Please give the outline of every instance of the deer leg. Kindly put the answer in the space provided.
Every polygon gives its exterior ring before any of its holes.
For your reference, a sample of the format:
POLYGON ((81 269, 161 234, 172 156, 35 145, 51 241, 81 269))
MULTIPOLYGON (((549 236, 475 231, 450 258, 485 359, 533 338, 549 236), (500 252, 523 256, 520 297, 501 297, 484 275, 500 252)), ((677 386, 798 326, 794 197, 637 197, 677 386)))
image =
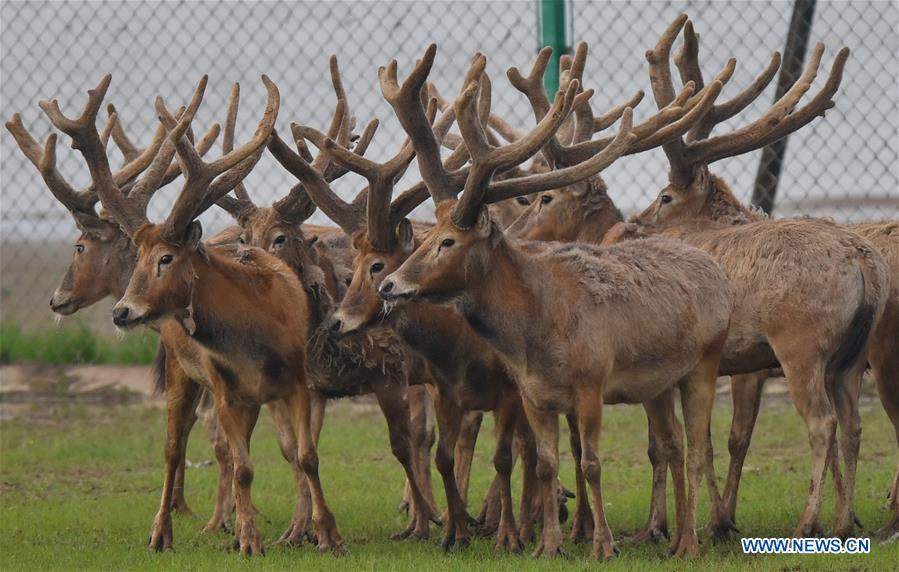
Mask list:
POLYGON ((667 519, 667 511, 666 488, 667 484, 666 473, 668 469, 665 453, 662 449, 650 409, 650 403, 644 403, 648 424, 648 444, 647 453, 652 469, 652 486, 649 517, 644 527, 629 539, 632 542, 658 542, 665 538, 670 538, 667 519))
POLYGON ((212 533, 222 530, 232 531, 229 521, 231 513, 234 509, 233 486, 233 469, 231 453, 226 437, 216 416, 213 411, 212 418, 215 424, 212 437, 213 447, 219 470, 216 500, 213 515, 204 527, 203 532, 212 533))
MULTIPOLYGON (((889 302, 887 308, 877 328, 871 338, 868 359, 882 405, 894 427, 897 443, 899 445, 899 354, 895 347, 896 336, 895 332, 899 331, 899 311, 889 302)), ((892 514, 890 520, 874 534, 880 540, 899 539, 899 465, 897 465, 897 471, 888 496, 888 508, 892 514)))
POLYGON ((467 506, 470 475, 475 448, 484 413, 478 411, 466 411, 461 422, 459 437, 455 449, 455 476, 462 500, 467 506))
POLYGON ((496 539, 495 550, 507 550, 518 553, 523 550, 514 516, 511 486, 511 475, 514 464, 513 443, 515 428, 520 408, 520 401, 516 393, 503 399, 495 411, 496 433, 497 445, 494 457, 494 466, 501 484, 500 491, 501 514, 496 539))
MULTIPOLYGON (((478 534, 481 536, 493 536, 498 529, 500 523, 501 509, 501 486, 500 477, 497 475, 489 486, 480 511, 476 520, 478 524, 478 534)), ((514 448, 513 450, 513 466, 514 464, 514 448)))
POLYGON ((166 380, 165 393, 167 409, 167 430, 165 450, 165 475, 159 511, 155 517, 148 545, 150 549, 161 551, 171 549, 173 540, 171 512, 177 468, 183 456, 184 439, 183 433, 196 406, 201 388, 187 376, 174 359, 168 359, 166 365, 166 380))
POLYGON ((575 509, 570 536, 571 540, 578 544, 588 542, 593 538, 594 523, 588 495, 587 487, 580 461, 582 454, 582 448, 581 437, 577 417, 573 415, 567 415, 566 419, 569 426, 569 437, 571 450, 575 463, 576 491, 575 509))
POLYGON ((392 453, 402 466, 405 472, 412 499, 411 506, 411 521, 405 530, 392 537, 397 540, 409 538, 416 539, 428 538, 430 521, 436 517, 431 511, 419 487, 420 480, 414 469, 410 436, 411 430, 409 403, 406 397, 407 386, 386 381, 375 385, 374 390, 380 407, 387 422, 392 453))
MULTIPOLYGON (((861 422, 858 407, 861 380, 864 366, 863 361, 861 366, 832 383, 832 397, 841 433, 839 443, 841 447, 845 472, 841 488, 838 492, 836 519, 832 536, 844 539, 853 535, 857 519, 854 512, 854 490, 861 435, 861 422)), ((839 464, 838 456, 834 453, 832 461, 835 470, 839 464)))
POLYGON ((598 447, 601 428, 603 400, 602 396, 601 383, 581 384, 576 390, 575 410, 580 440, 581 454, 577 460, 592 495, 594 528, 592 553, 594 558, 612 559, 618 551, 605 516, 601 488, 601 466, 598 456, 598 447))
POLYGON ((803 515, 794 533, 795 536, 804 537, 821 534, 820 514, 824 484, 828 467, 831 461, 831 454, 837 422, 833 407, 826 390, 824 376, 825 365, 822 360, 809 359, 805 364, 781 360, 788 383, 793 403, 806 423, 811 452, 811 480, 803 515))
POLYGON ((220 426, 227 440, 232 455, 234 496, 236 509, 234 549, 247 556, 258 555, 265 552, 261 536, 256 528, 255 521, 256 512, 251 500, 251 487, 254 475, 253 467, 249 455, 249 439, 258 417, 260 407, 256 404, 250 404, 230 396, 223 395, 224 391, 216 391, 215 404, 220 426))
POLYGON ((438 393, 434 398, 439 430, 438 446, 436 456, 436 464, 443 481, 447 503, 447 516, 444 523, 444 536, 441 545, 444 550, 448 550, 453 547, 464 548, 470 544, 468 525, 469 518, 463 501, 457 487, 454 468, 454 451, 464 413, 456 404, 438 393))
POLYGON ((186 421, 183 431, 181 449, 181 457, 175 475, 172 503, 172 510, 176 513, 182 516, 196 517, 194 513, 190 508, 184 495, 186 460, 186 454, 188 439, 193 427, 198 419, 195 407, 186 421))
POLYGON ((699 487, 706 470, 712 408, 714 403, 717 374, 719 363, 719 353, 705 357, 699 364, 680 384, 680 388, 684 422, 687 436, 687 499, 685 505, 678 510, 682 515, 676 536, 677 542, 673 555, 691 557, 699 555, 699 543, 696 528, 696 514, 699 487))
MULTIPOLYGON (((440 525, 437 506, 433 496, 431 480, 431 471, 430 450, 436 441, 433 402, 428 386, 424 384, 409 385, 407 394, 410 412, 410 439, 412 450, 413 467, 417 476, 419 489, 424 497, 426 503, 434 517, 433 523, 440 525)), ((411 485, 407 478, 405 483, 403 500, 399 508, 400 512, 408 513, 412 502, 411 485)))
POLYGON ((708 527, 716 540, 726 540, 734 533, 738 533, 735 516, 738 493, 743 467, 759 412, 764 384, 768 376, 768 370, 763 370, 756 373, 731 376, 733 415, 728 444, 730 460, 722 500, 717 509, 713 506, 708 527))
POLYGON ((559 436, 558 413, 539 411, 528 399, 523 398, 524 409, 535 438, 537 454, 536 474, 540 487, 540 495, 542 499, 543 528, 541 538, 533 554, 534 557, 564 555, 562 531, 558 520, 558 493, 557 488, 558 466, 558 442, 559 436))
POLYGON ((519 396, 516 428, 522 463, 522 490, 520 502, 520 512, 519 537, 523 543, 528 543, 534 540, 535 536, 534 527, 541 506, 536 502, 540 489, 536 473, 537 457, 536 442, 532 431, 529 425, 519 396))
POLYGON ((287 409, 287 404, 282 400, 276 400, 268 404, 277 432, 277 440, 283 457, 289 464, 293 472, 297 493, 294 511, 290 525, 275 543, 293 546, 301 545, 306 536, 310 534, 311 522, 311 497, 304 473, 300 467, 297 457, 297 451, 296 432, 292 412, 287 409))
POLYGON ((670 548, 672 552, 676 550, 680 541, 681 532, 685 530, 686 504, 686 482, 684 468, 683 429, 675 414, 674 407, 674 389, 670 388, 649 402, 644 403, 644 407, 651 426, 656 448, 655 452, 659 457, 659 462, 670 470, 675 501, 675 533, 671 541, 670 548))
POLYGON ((298 459, 309 487, 312 501, 312 520, 319 550, 323 552, 332 551, 341 555, 347 551, 337 529, 334 516, 327 504, 322 488, 318 470, 319 464, 316 442, 312 428, 312 395, 302 378, 294 387, 294 391, 284 395, 288 410, 294 414, 294 427, 297 433, 298 459))

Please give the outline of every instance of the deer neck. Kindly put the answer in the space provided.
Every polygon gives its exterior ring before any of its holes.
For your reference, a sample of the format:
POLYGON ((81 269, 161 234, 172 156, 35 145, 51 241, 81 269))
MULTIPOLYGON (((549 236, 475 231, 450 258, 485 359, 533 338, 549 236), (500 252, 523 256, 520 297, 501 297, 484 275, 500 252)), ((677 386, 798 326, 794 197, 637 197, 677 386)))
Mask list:
POLYGON ((741 204, 725 181, 719 176, 712 174, 709 179, 708 197, 704 204, 700 214, 701 217, 725 224, 743 224, 760 219, 759 215, 741 204))
POLYGON ((462 319, 453 309, 434 304, 422 302, 411 302, 396 307, 388 316, 389 323, 395 334, 411 349, 441 369, 452 367, 454 361, 451 350, 457 343, 462 325, 462 319))
POLYGON ((538 295, 539 282, 544 272, 534 260, 524 251, 502 237, 491 249, 486 269, 478 274, 479 278, 470 282, 464 294, 455 301, 457 309, 476 333, 493 345, 502 353, 514 355, 516 347, 521 347, 517 338, 527 329, 524 325, 540 318, 533 313, 538 295), (508 328, 510 324, 521 324, 522 328, 508 328))
MULTIPOLYGON (((274 295, 276 274, 292 278, 292 271, 284 264, 281 269, 270 266, 269 262, 281 263, 267 254, 248 250, 238 261, 212 249, 208 252, 198 251, 191 255, 192 276, 185 277, 188 284, 188 305, 177 318, 195 341, 219 353, 232 352, 242 348, 264 345, 272 322, 283 324, 291 321, 289 314, 307 310, 300 303, 305 299, 299 297, 289 305, 284 303, 281 296, 274 295)), ((301 285, 296 279, 296 294, 302 295, 301 285)))
POLYGON ((616 224, 624 220, 620 211, 608 196, 603 195, 598 197, 587 198, 584 211, 585 212, 583 224, 579 225, 579 231, 574 241, 599 244, 611 228, 616 224))

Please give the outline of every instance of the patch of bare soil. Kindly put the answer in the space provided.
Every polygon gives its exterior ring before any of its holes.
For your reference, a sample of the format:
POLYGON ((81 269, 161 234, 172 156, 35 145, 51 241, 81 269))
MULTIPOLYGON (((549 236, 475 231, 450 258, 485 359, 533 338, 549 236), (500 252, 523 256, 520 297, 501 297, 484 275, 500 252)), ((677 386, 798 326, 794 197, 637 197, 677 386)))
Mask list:
POLYGON ((16 418, 36 404, 81 403, 131 403, 135 402, 162 403, 161 399, 152 394, 151 368, 147 366, 101 366, 97 365, 63 366, 40 364, 17 364, 0 366, 0 421, 16 418))

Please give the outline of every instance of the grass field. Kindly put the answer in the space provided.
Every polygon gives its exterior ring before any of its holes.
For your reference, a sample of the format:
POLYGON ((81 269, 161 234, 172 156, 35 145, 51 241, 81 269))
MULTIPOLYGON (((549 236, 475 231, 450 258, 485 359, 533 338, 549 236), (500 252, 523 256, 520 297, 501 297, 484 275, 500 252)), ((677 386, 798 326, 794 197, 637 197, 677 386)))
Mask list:
MULTIPOLYGON (((445 555, 435 543, 440 531, 432 527, 432 540, 413 543, 387 540, 405 524, 396 509, 402 490, 402 471, 390 454, 384 422, 372 406, 342 401, 330 406, 320 452, 323 484, 351 555, 342 558, 320 554, 312 547, 269 549, 263 559, 244 559, 229 550, 230 540, 225 534, 203 535, 201 518, 175 517, 175 550, 161 555, 144 548, 158 501, 162 478, 163 409, 146 405, 11 405, 0 428, 0 568, 4 570, 156 569, 221 570, 225 569, 406 570, 440 569, 559 570, 608 570, 713 568, 720 569, 835 569, 881 570, 899 567, 899 545, 873 545, 869 556, 743 556, 738 541, 716 545, 703 533, 702 558, 692 561, 665 558, 663 545, 621 545, 621 557, 605 565, 592 561, 587 547, 568 545, 570 560, 534 561, 530 557, 493 553, 491 540, 476 540, 466 552, 445 555)), ((747 536, 787 536, 800 515, 807 486, 807 442, 801 419, 783 399, 767 396, 745 470, 737 522, 747 536)), ((603 483, 609 521, 617 538, 640 527, 648 511, 650 473, 645 454, 645 425, 640 409, 632 407, 608 407, 602 439, 603 483)), ((863 403, 864 431, 856 496, 858 515, 866 527, 873 529, 886 522, 885 494, 895 466, 896 452, 893 432, 875 399, 863 403)), ((252 444, 255 464, 254 503, 263 512, 258 521, 265 538, 273 541, 287 525, 293 505, 293 479, 278 453, 271 421, 264 412, 252 444)), ((187 498, 196 512, 207 518, 212 508, 216 471, 212 465, 187 470, 187 498)), ((492 476, 491 455, 493 440, 486 421, 472 477, 472 504, 476 510, 492 476)), ((730 406, 725 400, 716 409, 714 428, 719 476, 725 465, 730 406)), ((197 427, 187 455, 193 463, 214 458, 203 428, 197 427)), ((562 478, 573 489, 572 458, 563 444, 562 478)), ((829 525, 834 503, 829 480, 824 522, 829 525)), ((703 490, 700 518, 705 519, 709 509, 703 490)), ((442 488, 434 493, 442 501, 442 488)))

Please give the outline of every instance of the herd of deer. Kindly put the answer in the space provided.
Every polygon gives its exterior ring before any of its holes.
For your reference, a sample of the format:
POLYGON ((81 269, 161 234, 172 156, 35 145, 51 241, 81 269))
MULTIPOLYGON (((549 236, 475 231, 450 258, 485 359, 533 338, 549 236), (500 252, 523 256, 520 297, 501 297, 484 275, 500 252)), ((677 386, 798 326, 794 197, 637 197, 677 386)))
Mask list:
MULTIPOLYGON (((161 334, 158 369, 168 414, 163 493, 149 543, 156 550, 172 547, 172 511, 190 512, 183 494, 186 441, 203 394, 212 398, 220 476, 215 511, 205 530, 231 529, 241 554, 263 553, 263 541, 255 526, 249 441, 262 404, 270 408, 283 454, 295 473, 297 496, 292 522, 279 541, 296 545, 311 537, 320 550, 345 550, 319 479, 317 445, 327 399, 374 393, 387 421, 392 451, 407 475, 408 528, 397 537, 427 538, 431 521, 444 524, 443 547, 467 545, 474 521, 467 511, 468 473, 482 412, 493 411, 496 421, 495 479, 479 521, 505 550, 518 551, 540 531, 535 556, 563 552, 559 513, 567 493, 558 481, 558 414, 566 414, 576 466, 576 502, 570 538, 593 543, 593 555, 608 559, 618 551, 604 513, 598 445, 604 403, 641 403, 647 415, 653 477, 650 516, 638 539, 667 537, 666 478, 670 470, 676 506, 672 554, 698 555, 696 504, 703 477, 711 498, 710 530, 718 537, 734 533, 738 485, 769 368, 782 368, 795 406, 806 423, 811 453, 811 484, 795 535, 819 535, 823 484, 830 469, 837 494, 835 537, 855 532, 853 495, 861 431, 858 407, 861 373, 870 365, 884 407, 899 435, 899 227, 896 221, 849 226, 815 218, 771 219, 740 204, 724 181, 710 172, 710 163, 760 148, 800 128, 833 106, 849 50, 839 50, 824 86, 803 106, 822 59, 823 45, 816 45, 801 78, 758 119, 729 133, 712 136, 713 127, 741 112, 760 95, 780 67, 780 56, 731 100, 715 103, 736 67, 734 59, 708 84, 701 75, 694 26, 681 14, 646 55, 657 113, 635 125, 632 111, 644 94, 597 116, 582 83, 587 45, 562 61, 561 89, 551 103, 542 85, 551 50, 541 50, 529 76, 510 68, 508 78, 532 105, 537 126, 524 133, 491 112, 491 84, 482 54, 475 56, 454 101, 446 102, 427 80, 437 53, 432 44, 402 83, 394 60, 378 71, 381 89, 408 137, 384 164, 363 157, 379 125, 374 119, 358 135, 334 57, 330 72, 338 103, 326 133, 292 123, 293 148, 275 130, 280 91, 263 75, 268 104, 252 140, 234 148, 239 89, 235 84, 228 104, 220 158, 204 161, 221 128, 196 139, 190 124, 204 96, 205 76, 187 106, 171 111, 160 96, 155 102, 161 124, 144 150, 131 142, 113 105, 101 131, 95 125, 111 76, 92 89, 81 117, 69 119, 55 101, 39 103, 54 127, 69 136, 89 167, 91 186, 77 192, 56 169, 56 132, 41 147, 15 115, 6 125, 55 197, 70 210, 81 233, 70 268, 51 301, 53 311, 67 316, 108 296, 116 298, 112 321, 122 329, 145 325, 161 334), (662 146, 670 163, 669 183, 645 211, 625 222, 598 174, 618 158, 662 146), (710 418, 718 375, 731 375, 734 414, 729 443, 730 466, 722 495, 712 465, 710 418), (270 207, 254 205, 242 183, 266 149, 300 182, 270 207), (150 223, 146 208, 155 191, 180 177, 185 181, 164 223, 150 223), (204 243, 198 216, 215 204, 230 213, 238 224, 204 243), (447 512, 440 516, 431 493, 429 457, 435 417, 440 432, 435 460, 446 492, 447 512), (340 198, 329 184, 352 170, 368 182, 350 203, 340 198), (514 517, 510 476, 518 455, 524 472, 519 520, 514 517), (430 196, 436 205, 436 223, 412 223, 406 216, 430 196), (394 197, 394 187, 415 158, 423 181, 394 197), (113 172, 105 148, 112 137, 126 162, 113 172), (683 46, 672 56, 683 84, 677 92, 670 65, 672 45, 683 31, 683 46), (337 227, 304 224, 318 207, 337 227), (675 389, 679 390, 687 439, 675 414, 675 389), (615 135, 593 137, 618 121, 615 135)), ((892 518, 880 531, 885 538, 899 534, 899 479, 890 490, 892 518)))

